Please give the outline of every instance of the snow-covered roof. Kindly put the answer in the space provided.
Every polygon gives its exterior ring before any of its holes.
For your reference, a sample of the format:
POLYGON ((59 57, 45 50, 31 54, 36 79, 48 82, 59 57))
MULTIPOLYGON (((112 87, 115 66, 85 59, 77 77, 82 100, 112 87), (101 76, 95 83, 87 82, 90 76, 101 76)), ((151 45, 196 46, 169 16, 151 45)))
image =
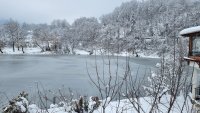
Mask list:
POLYGON ((190 34, 200 32, 200 26, 194 26, 196 27, 192 27, 184 29, 180 32, 181 37, 182 36, 188 36, 190 34))

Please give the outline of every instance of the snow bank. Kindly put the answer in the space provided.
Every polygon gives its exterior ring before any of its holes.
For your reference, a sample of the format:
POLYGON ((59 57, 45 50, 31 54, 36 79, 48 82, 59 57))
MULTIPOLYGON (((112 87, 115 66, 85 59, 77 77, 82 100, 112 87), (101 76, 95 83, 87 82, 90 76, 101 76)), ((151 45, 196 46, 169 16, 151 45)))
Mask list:
POLYGON ((146 54, 142 52, 143 53, 138 53, 139 57, 148 58, 161 58, 157 55, 156 51, 155 53, 146 55, 146 54))
POLYGON ((89 55, 89 52, 84 50, 75 49, 74 52, 79 55, 89 55))
POLYGON ((183 36, 188 34, 200 32, 200 26, 194 26, 196 27, 192 27, 184 29, 180 32, 180 35, 183 36))
MULTIPOLYGON (((2 54, 13 55, 46 55, 57 54, 54 52, 49 51, 41 52, 41 49, 37 47, 35 48, 24 48, 24 52, 25 52, 24 54, 21 50, 21 48, 20 48, 19 52, 16 48, 14 53, 12 48, 5 47, 7 48, 3 48, 2 52, 3 51, 4 53, 2 54)), ((134 55, 131 53, 125 51, 118 53, 110 53, 103 51, 105 50, 96 49, 98 50, 94 50, 92 55, 106 55, 121 56, 125 56, 123 57, 129 56, 134 57, 137 55, 134 55)), ((148 55, 142 52, 137 54, 140 56, 138 57, 151 58, 159 58, 157 54, 156 53, 148 55)), ((78 49, 75 49, 74 52, 77 55, 90 55, 90 51, 78 49)))
MULTIPOLYGON (((120 103, 118 101, 114 101, 109 104, 106 108, 106 113, 117 113, 115 112, 122 113, 137 113, 137 112, 133 107, 131 103, 130 103, 128 99, 123 99, 125 100, 121 100, 120 103)), ((145 112, 149 112, 151 108, 152 97, 145 97, 140 99, 141 107, 144 111, 145 112)), ((164 97, 160 99, 159 110, 160 110, 165 113, 169 109, 167 109, 169 105, 169 101, 171 96, 169 95, 164 95, 164 97)), ((183 106, 185 100, 183 96, 179 96, 173 108, 172 107, 172 112, 169 113, 180 113, 181 110, 180 107, 183 106)), ((34 105, 29 105, 29 112, 32 113, 46 113, 46 111, 38 108, 37 106, 33 104, 34 105)), ((56 107, 48 109, 48 112, 53 113, 69 113, 63 108, 65 107, 56 107)), ((191 105, 190 100, 189 98, 187 99, 188 105, 183 109, 183 113, 188 113, 186 112, 192 108, 192 103, 191 105)), ((102 113, 102 107, 99 107, 98 109, 93 112, 94 113, 102 113)), ((71 112, 74 113, 76 112, 71 112)))
POLYGON ((8 47, 5 48, 1 51, 5 52, 2 54, 16 55, 21 54, 49 54, 51 53, 47 52, 42 53, 40 48, 24 48, 24 51, 25 53, 22 52, 20 47, 20 50, 15 49, 15 51, 14 53, 12 48, 6 48, 8 47))

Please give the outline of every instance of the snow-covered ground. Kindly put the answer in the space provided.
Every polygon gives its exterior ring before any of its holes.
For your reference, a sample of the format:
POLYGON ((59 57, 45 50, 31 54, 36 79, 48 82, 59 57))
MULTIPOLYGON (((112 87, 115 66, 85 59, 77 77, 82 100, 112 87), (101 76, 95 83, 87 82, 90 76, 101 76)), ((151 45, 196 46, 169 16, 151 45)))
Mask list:
MULTIPOLYGON (((106 105, 105 108, 105 113, 139 113, 137 112, 144 113, 149 113, 151 110, 153 105, 157 105, 153 107, 153 112, 158 113, 167 113, 169 109, 170 108, 170 111, 170 113, 191 113, 193 109, 192 108, 193 106, 191 100, 191 94, 189 94, 186 99, 181 92, 179 96, 178 95, 175 102, 171 108, 170 107, 170 104, 171 95, 166 94, 161 97, 158 104, 153 104, 154 102, 154 98, 152 97, 143 97, 139 98, 139 101, 130 99, 125 99, 118 101, 113 101, 109 103, 107 102, 111 99, 108 97, 105 102, 105 100, 101 101, 101 100, 97 101, 93 100, 91 96, 89 100, 89 101, 86 102, 88 107, 87 108, 88 111, 82 113, 103 113, 102 105, 106 105), (140 107, 139 106, 140 111, 138 111, 138 103, 140 107), (132 101, 133 103, 129 102, 132 101)), ((66 100, 65 102, 61 101, 60 103, 56 104, 52 104, 48 107, 49 106, 43 107, 45 106, 42 107, 47 109, 42 109, 35 104, 30 103, 27 99, 28 94, 27 94, 23 92, 16 98, 12 101, 10 101, 14 104, 9 104, 9 105, 3 108, 3 112, 8 113, 12 113, 10 112, 16 111, 26 113, 24 112, 33 113, 78 113, 77 111, 75 112, 75 109, 83 110, 83 112, 85 108, 84 104, 85 103, 84 99, 81 103, 82 103, 81 105, 79 100, 73 100, 70 102, 66 100)))
MULTIPOLYGON (((16 48, 14 53, 12 49, 13 48, 9 48, 7 47, 2 50, 3 52, 3 54, 12 55, 22 55, 20 54, 29 55, 45 55, 56 54, 55 52, 45 51, 46 52, 41 52, 41 49, 37 47, 35 48, 24 48, 24 52, 25 52, 24 54, 21 50, 21 48, 20 48, 19 52, 16 48)), ((139 58, 140 57, 149 58, 159 58, 159 57, 156 53, 152 54, 146 54, 142 52, 138 53, 139 58)), ((90 52, 85 50, 75 49, 74 51, 76 55, 90 55, 90 52)), ((135 57, 137 55, 133 55, 130 53, 126 52, 122 52, 118 54, 114 53, 116 54, 111 54, 109 55, 120 56, 131 56, 135 57)), ((101 52, 104 50, 95 50, 93 54, 94 55, 102 55, 106 53, 101 52)), ((1 52, 0 54, 2 54, 1 52)))
MULTIPOLYGON (((128 99, 125 99, 120 101, 114 101, 108 104, 105 110, 106 112, 107 113, 138 113, 136 110, 129 101, 128 99)), ((72 111, 71 112, 72 106, 67 106, 67 104, 65 104, 62 107, 56 104, 55 105, 51 104, 50 107, 47 112, 47 110, 41 109, 35 104, 30 104, 32 105, 28 105, 28 110, 30 113, 75 113, 77 112, 72 111)), ((160 103, 157 108, 158 108, 157 112, 161 112, 166 113, 169 107, 169 105, 170 95, 165 95, 161 98, 160 103)), ((141 113, 145 113, 150 111, 152 104, 152 98, 150 97, 145 97, 140 99, 141 107, 141 113)), ((183 96, 179 96, 176 101, 170 113, 180 113, 185 100, 183 96)), ((192 105, 189 98, 187 98, 187 100, 182 113, 187 113, 192 109, 192 105)), ((20 106, 21 110, 26 111, 26 108, 22 105, 28 104, 28 103, 25 98, 22 98, 22 102, 18 102, 17 105, 20 106)), ((101 105, 92 113, 103 113, 101 105)), ((91 101, 89 101, 89 108, 95 104, 91 101)))
POLYGON ((160 58, 157 54, 156 52, 152 54, 146 54, 143 52, 139 53, 138 52, 139 57, 152 58, 160 58))
POLYGON ((20 54, 31 55, 47 54, 54 54, 50 52, 41 52, 41 49, 39 48, 24 48, 24 52, 25 52, 24 54, 21 50, 21 48, 20 48, 19 52, 16 48, 14 53, 12 48, 6 48, 8 47, 5 48, 1 51, 3 51, 3 54, 16 55, 20 54))

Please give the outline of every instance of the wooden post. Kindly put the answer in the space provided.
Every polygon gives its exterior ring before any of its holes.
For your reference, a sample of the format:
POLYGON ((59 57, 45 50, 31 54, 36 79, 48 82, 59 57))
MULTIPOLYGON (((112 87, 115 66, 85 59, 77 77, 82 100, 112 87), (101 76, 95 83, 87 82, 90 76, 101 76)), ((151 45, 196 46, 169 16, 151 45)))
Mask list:
POLYGON ((193 43, 192 36, 190 36, 189 39, 189 54, 188 52, 189 55, 187 56, 192 56, 192 49, 193 43))

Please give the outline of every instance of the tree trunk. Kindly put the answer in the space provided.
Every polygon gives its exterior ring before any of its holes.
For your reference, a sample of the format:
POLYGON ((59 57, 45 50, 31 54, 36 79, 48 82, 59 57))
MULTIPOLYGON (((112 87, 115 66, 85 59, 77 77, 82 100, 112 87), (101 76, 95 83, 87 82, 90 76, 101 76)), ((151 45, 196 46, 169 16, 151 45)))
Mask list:
POLYGON ((2 49, 0 47, 0 52, 3 53, 2 49))
POLYGON ((50 45, 48 41, 47 42, 47 46, 46 51, 51 51, 50 45))
POLYGON ((23 54, 24 52, 25 54, 23 46, 21 46, 23 54))
POLYGON ((37 41, 35 42, 37 46, 41 48, 41 52, 44 52, 44 48, 37 43, 37 41))
POLYGON ((12 44, 13 50, 14 53, 15 51, 15 46, 14 48, 15 44, 15 43, 14 40, 12 44))
POLYGON ((107 108, 103 108, 103 113, 106 113, 105 110, 107 108))

